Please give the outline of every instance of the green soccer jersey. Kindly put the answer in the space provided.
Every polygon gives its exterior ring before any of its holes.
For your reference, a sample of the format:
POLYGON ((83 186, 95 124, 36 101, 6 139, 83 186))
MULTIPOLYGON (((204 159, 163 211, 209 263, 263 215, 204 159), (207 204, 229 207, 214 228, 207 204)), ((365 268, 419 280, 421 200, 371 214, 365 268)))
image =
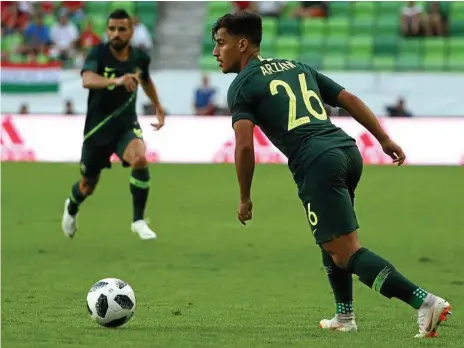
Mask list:
MULTIPOLYGON (((84 133, 84 141, 99 145, 105 145, 114 141, 124 132, 137 126, 136 103, 136 98, 137 92, 128 92, 124 86, 110 86, 105 89, 89 89, 87 112, 84 133)), ((126 61, 120 61, 116 59, 110 50, 109 44, 100 44, 93 47, 86 58, 82 69, 81 74, 86 71, 91 71, 107 78, 112 78, 119 77, 127 73, 134 73, 139 72, 142 80, 147 81, 149 78, 149 69, 150 59, 148 55, 139 49, 131 47, 129 56, 126 61)))
POLYGON ((337 97, 344 88, 307 65, 298 62, 279 59, 265 59, 260 56, 251 60, 241 72, 235 78, 228 90, 228 103, 232 116, 232 124, 241 119, 248 119, 261 128, 269 139, 288 159, 288 165, 294 176, 300 169, 304 170, 317 156, 331 148, 355 145, 355 140, 331 122, 327 115, 323 103, 333 106, 338 106, 337 97))

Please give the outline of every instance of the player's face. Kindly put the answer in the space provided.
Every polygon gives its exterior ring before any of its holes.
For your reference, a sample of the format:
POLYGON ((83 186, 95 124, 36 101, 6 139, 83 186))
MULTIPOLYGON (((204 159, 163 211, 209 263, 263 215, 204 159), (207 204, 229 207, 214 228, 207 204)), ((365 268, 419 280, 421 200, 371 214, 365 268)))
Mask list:
POLYGON ((128 19, 109 19, 107 27, 107 34, 110 44, 114 49, 118 51, 122 50, 127 47, 132 37, 133 31, 132 22, 128 19))
POLYGON ((216 44, 214 49, 213 54, 216 58, 223 73, 228 73, 233 72, 238 73, 240 70, 240 56, 241 58, 240 40, 235 37, 228 35, 226 28, 220 28, 216 34, 216 44))

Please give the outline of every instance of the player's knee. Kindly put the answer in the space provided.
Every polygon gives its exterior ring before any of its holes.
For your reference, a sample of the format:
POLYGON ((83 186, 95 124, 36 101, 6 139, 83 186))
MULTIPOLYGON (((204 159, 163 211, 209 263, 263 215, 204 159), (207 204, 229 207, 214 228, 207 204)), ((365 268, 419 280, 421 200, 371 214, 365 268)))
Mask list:
POLYGON ((82 178, 80 184, 80 189, 83 194, 87 196, 91 195, 94 191, 98 182, 99 177, 95 177, 91 178, 82 178))
POLYGON ((145 155, 136 155, 132 160, 132 161, 131 165, 133 169, 143 169, 147 167, 148 165, 148 163, 145 155))

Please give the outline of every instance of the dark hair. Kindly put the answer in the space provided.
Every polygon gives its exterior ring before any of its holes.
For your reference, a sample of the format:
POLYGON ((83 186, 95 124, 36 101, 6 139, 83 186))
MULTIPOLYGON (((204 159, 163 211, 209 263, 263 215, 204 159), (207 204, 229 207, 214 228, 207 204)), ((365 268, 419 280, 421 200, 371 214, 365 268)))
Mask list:
POLYGON ((215 41, 217 32, 221 28, 225 28, 230 35, 235 36, 245 37, 250 43, 259 47, 262 39, 262 18, 257 14, 245 11, 241 11, 234 14, 227 14, 219 18, 213 26, 211 34, 212 36, 212 40, 215 41))
POLYGON ((131 21, 131 17, 127 12, 126 10, 122 9, 116 9, 109 15, 108 20, 111 19, 127 19, 130 21, 131 21))

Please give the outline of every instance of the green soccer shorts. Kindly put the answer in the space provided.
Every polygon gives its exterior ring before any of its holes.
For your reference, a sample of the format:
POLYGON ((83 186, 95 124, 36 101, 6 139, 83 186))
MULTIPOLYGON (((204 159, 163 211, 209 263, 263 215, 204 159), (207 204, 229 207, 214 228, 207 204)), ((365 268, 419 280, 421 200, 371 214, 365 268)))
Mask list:
POLYGON ((304 206, 311 231, 317 244, 321 245, 339 236, 353 232, 359 228, 354 208, 355 190, 361 177, 363 166, 362 158, 357 147, 332 148, 323 153, 312 162, 305 174, 296 180, 299 196, 304 206))
POLYGON ((114 141, 107 145, 99 146, 86 142, 83 143, 80 165, 82 177, 94 177, 99 175, 102 170, 106 168, 111 169, 111 163, 110 159, 113 153, 116 153, 122 163, 123 167, 130 167, 129 163, 123 160, 123 154, 128 145, 132 140, 137 138, 142 139, 142 131, 139 127, 124 132, 114 141))

